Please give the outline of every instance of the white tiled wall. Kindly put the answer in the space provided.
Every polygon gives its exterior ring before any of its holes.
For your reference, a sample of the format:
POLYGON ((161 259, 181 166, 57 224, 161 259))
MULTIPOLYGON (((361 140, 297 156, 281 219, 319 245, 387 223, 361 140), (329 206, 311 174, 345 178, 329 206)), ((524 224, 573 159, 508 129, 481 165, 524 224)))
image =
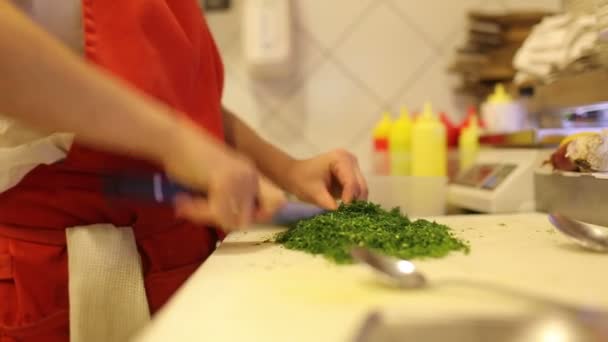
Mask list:
POLYGON ((294 38, 296 54, 293 73, 286 79, 270 81, 258 80, 249 76, 242 54, 241 39, 241 14, 244 0, 232 0, 233 6, 229 12, 209 13, 207 18, 223 55, 226 71, 225 105, 237 113, 266 138, 297 157, 306 157, 337 147, 344 147, 357 154, 364 168, 368 166, 370 142, 369 134, 381 111, 388 110, 395 112, 404 104, 416 111, 425 100, 430 100, 438 110, 446 111, 451 117, 460 118, 463 110, 451 92, 455 79, 444 72, 455 48, 465 37, 466 11, 470 9, 504 10, 521 9, 558 9, 561 0, 292 0, 294 11, 294 38))

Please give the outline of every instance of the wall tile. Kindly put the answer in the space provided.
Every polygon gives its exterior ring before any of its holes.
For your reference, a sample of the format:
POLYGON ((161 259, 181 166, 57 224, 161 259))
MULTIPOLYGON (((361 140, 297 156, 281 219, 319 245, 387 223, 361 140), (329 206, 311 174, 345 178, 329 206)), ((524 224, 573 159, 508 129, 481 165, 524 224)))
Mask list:
POLYGON ((322 45, 328 49, 334 47, 338 41, 349 29, 352 25, 357 23, 361 16, 365 16, 368 9, 373 6, 386 0, 299 0, 293 2, 298 24, 312 34, 322 45))
POLYGON ((390 0, 395 7, 399 9, 406 22, 408 22, 431 40, 434 44, 439 45, 455 30, 459 30, 463 29, 466 23, 466 15, 467 11, 478 7, 485 2, 482 0, 453 0, 449 1, 443 0, 427 0, 423 1, 415 0, 390 0))
POLYGON ((273 110, 281 106, 300 84, 305 81, 307 76, 322 62, 325 57, 321 49, 308 33, 294 27, 292 33, 294 38, 293 41, 292 72, 288 77, 276 79, 258 79, 251 76, 248 70, 247 62, 243 56, 243 43, 239 36, 235 43, 224 55, 225 63, 238 74, 251 92, 265 100, 273 110))
POLYGON ((268 104, 264 102, 261 98, 255 96, 235 73, 232 69, 226 66, 225 77, 225 84, 223 98, 223 103, 225 106, 236 114, 244 121, 253 128, 260 131, 263 128, 261 124, 265 117, 270 114, 270 110, 268 104))
POLYGON ((367 84, 372 91, 384 100, 391 98, 405 82, 410 81, 410 77, 422 66, 425 60, 433 56, 433 48, 418 34, 411 29, 389 6, 382 4, 376 8, 354 29, 352 34, 340 45, 336 48, 335 57, 362 81, 367 84))
POLYGON ((276 120, 282 120, 292 127, 302 132, 311 141, 323 150, 349 146, 354 138, 363 130, 368 128, 370 119, 376 117, 380 109, 380 104, 367 94, 365 90, 356 85, 333 61, 328 61, 315 72, 311 76, 303 87, 299 89, 295 96, 274 116, 276 120))
POLYGON ((209 12, 206 16, 207 21, 220 51, 223 53, 234 45, 240 34, 242 19, 243 0, 232 0, 233 7, 229 11, 213 12, 209 12))

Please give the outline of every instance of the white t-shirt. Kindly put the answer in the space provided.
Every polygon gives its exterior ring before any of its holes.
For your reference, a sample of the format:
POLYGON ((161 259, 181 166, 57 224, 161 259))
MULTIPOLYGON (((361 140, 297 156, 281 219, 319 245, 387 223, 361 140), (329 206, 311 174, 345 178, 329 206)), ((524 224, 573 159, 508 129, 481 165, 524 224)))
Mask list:
POLYGON ((84 44, 84 38, 82 22, 82 5, 81 0, 9 0, 21 9, 34 21, 52 35, 56 37, 72 50, 82 53, 84 44))
MULTIPOLYGON (((38 132, 13 121, 5 119, 0 114, 0 193, 15 185, 32 169, 40 164, 49 164, 64 158, 69 148, 72 139, 71 135, 58 133, 52 134, 38 132)), ((10 0, 37 24, 75 52, 82 55, 84 50, 84 35, 82 25, 81 0, 10 0)))

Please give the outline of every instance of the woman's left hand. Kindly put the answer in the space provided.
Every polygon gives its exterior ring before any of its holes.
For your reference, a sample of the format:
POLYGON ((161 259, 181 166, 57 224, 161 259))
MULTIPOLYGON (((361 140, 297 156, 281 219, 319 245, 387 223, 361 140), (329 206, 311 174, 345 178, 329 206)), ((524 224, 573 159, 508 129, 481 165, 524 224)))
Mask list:
POLYGON ((287 170, 289 179, 288 184, 288 190, 300 199, 317 205, 326 209, 333 210, 337 209, 337 204, 335 198, 339 198, 345 203, 349 203, 355 200, 367 200, 368 192, 367 184, 362 174, 355 156, 344 150, 336 150, 310 159, 295 161, 292 167, 287 170))

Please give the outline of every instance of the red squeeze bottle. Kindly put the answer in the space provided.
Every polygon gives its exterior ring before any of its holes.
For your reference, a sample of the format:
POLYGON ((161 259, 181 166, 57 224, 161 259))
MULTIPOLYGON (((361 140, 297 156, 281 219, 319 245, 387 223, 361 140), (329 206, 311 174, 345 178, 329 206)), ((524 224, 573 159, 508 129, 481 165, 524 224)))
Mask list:
POLYGON ((472 118, 473 117, 477 117, 477 122, 479 127, 484 128, 485 128, 485 123, 483 122, 478 114, 476 107, 472 106, 470 106, 467 111, 467 115, 463 123, 459 126, 459 130, 462 130, 463 128, 468 126, 472 118))
POLYGON ((446 129, 446 140, 449 148, 457 147, 458 143, 458 138, 460 130, 460 127, 457 126, 450 120, 445 112, 440 112, 440 119, 442 123, 443 123, 446 129))

